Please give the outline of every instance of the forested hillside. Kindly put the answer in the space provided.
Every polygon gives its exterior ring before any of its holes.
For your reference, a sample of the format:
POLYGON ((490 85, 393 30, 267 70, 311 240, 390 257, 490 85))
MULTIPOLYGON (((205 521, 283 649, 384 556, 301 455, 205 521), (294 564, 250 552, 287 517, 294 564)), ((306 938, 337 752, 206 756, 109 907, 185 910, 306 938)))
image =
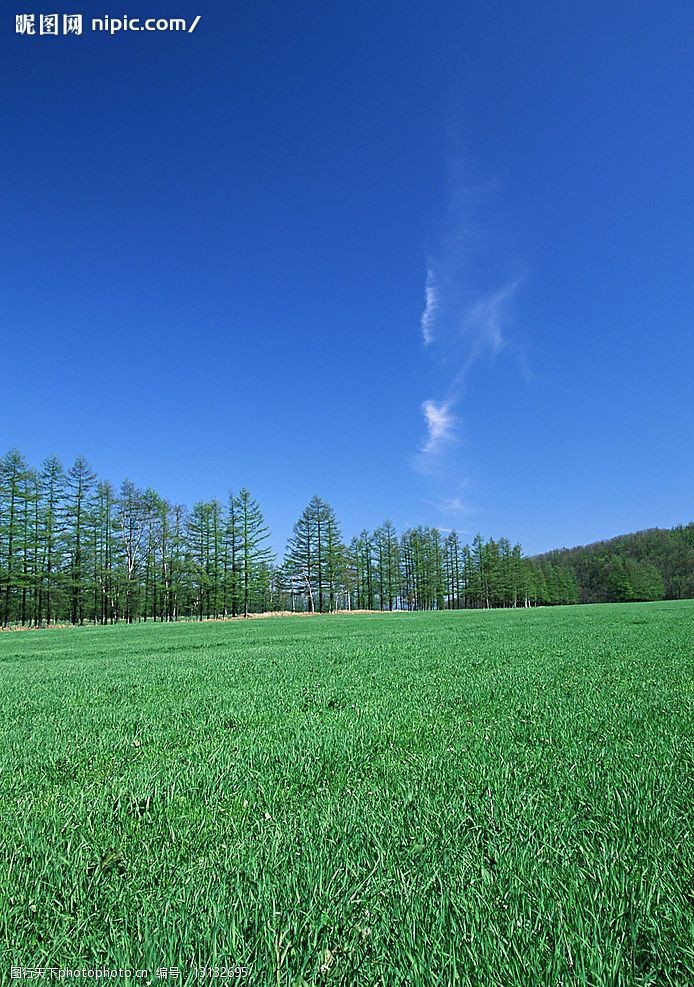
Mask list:
POLYGON ((579 602, 589 603, 613 601, 620 602, 661 599, 694 598, 694 523, 670 529, 650 529, 583 546, 549 552, 532 559, 540 571, 555 571, 566 581, 575 584, 579 602))
POLYGON ((245 487, 222 503, 216 499, 198 501, 190 508, 171 503, 151 488, 140 489, 126 479, 117 490, 108 480, 98 480, 88 463, 80 457, 67 469, 54 457, 35 469, 15 449, 0 459, 0 626, 42 626, 66 622, 74 624, 234 617, 270 611, 421 610, 509 607, 694 597, 694 525, 669 531, 652 530, 594 545, 525 559, 520 546, 503 537, 483 539, 479 533, 466 545, 456 532, 420 525, 399 534, 388 519, 373 532, 365 529, 346 542, 332 506, 317 496, 300 512, 282 560, 273 554, 261 508, 245 487))

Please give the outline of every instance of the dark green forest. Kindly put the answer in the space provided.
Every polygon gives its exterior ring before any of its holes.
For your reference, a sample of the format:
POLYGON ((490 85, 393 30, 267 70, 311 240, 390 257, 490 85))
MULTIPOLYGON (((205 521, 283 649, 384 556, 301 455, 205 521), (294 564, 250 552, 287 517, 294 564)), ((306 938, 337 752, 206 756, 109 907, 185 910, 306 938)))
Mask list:
POLYGON ((118 488, 97 477, 85 459, 79 457, 67 470, 55 456, 34 468, 14 449, 0 459, 0 625, 4 627, 238 617, 274 611, 329 612, 340 610, 430 610, 529 606, 694 597, 694 525, 664 531, 656 529, 589 546, 525 559, 521 547, 504 537, 483 539, 479 533, 466 545, 457 533, 420 525, 399 534, 388 519, 374 531, 364 530, 346 542, 332 506, 315 496, 298 516, 283 558, 276 558, 269 545, 270 534, 260 506, 245 487, 222 500, 201 500, 189 508, 171 503, 151 488, 140 489, 127 479, 118 488))
POLYGON ((579 601, 583 603, 640 601, 660 599, 681 599, 694 597, 694 523, 669 529, 654 528, 579 547, 556 550, 534 557, 533 561, 541 568, 552 568, 567 571, 578 587, 579 601))

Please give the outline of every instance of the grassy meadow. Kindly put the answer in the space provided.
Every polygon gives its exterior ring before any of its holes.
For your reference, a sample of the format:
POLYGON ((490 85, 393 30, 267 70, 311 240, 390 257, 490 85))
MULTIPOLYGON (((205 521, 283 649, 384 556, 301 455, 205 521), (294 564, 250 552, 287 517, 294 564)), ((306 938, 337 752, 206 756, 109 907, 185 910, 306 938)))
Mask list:
POLYGON ((9 981, 11 966, 138 968, 150 973, 132 983, 161 983, 157 969, 179 967, 178 984, 452 986, 694 985, 692 905, 694 602, 678 602, 528 610, 335 616, 171 625, 152 624, 0 634, 0 982, 9 981))

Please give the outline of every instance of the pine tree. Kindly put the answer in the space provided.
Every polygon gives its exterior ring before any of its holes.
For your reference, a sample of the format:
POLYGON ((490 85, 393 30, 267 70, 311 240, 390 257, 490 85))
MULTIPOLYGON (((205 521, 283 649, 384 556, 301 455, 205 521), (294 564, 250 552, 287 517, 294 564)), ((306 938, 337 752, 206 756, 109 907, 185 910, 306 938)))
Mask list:
POLYGON ((333 609, 340 583, 340 574, 344 566, 344 552, 335 514, 331 506, 315 495, 295 523, 287 552, 286 563, 295 588, 301 587, 300 595, 304 597, 307 608, 310 612, 333 609))
POLYGON ((317 554, 315 517, 312 501, 304 510, 295 523, 293 529, 293 533, 288 545, 286 562, 288 572, 293 583, 294 591, 297 597, 304 595, 307 609, 311 612, 315 612, 314 586, 316 559, 317 554))
POLYGON ((128 624, 134 621, 139 614, 140 588, 139 574, 146 541, 147 524, 146 507, 143 494, 131 481, 126 479, 121 485, 116 510, 116 525, 118 529, 123 563, 121 578, 123 597, 123 617, 128 624))
POLYGON ((242 488, 236 502, 236 511, 240 542, 239 541, 241 604, 244 617, 260 608, 260 602, 269 591, 269 570, 274 557, 267 543, 269 532, 258 504, 251 496, 247 489, 242 488))
POLYGON ((18 544, 20 537, 20 519, 23 506, 22 501, 29 470, 28 466, 18 450, 12 449, 0 461, 0 542, 2 550, 2 568, 0 572, 0 595, 2 599, 2 626, 7 627, 16 616, 13 608, 14 598, 19 587, 19 559, 18 544))
POLYGON ((346 561, 346 551, 334 511, 328 504, 323 504, 325 532, 325 571, 328 595, 328 609, 330 613, 337 609, 338 596, 344 592, 346 561))
POLYGON ((379 606, 381 610, 387 609, 392 612, 396 604, 399 594, 400 572, 399 541, 394 526, 390 520, 386 520, 383 524, 374 534, 374 540, 377 546, 378 564, 379 606))
POLYGON ((66 479, 65 523, 69 561, 69 579, 70 619, 73 624, 83 624, 85 615, 85 603, 87 591, 87 574, 89 570, 85 557, 85 549, 89 542, 89 527, 93 520, 92 511, 93 505, 92 496, 96 477, 86 460, 82 457, 78 457, 68 472, 66 479))
POLYGON ((56 571, 59 566, 59 546, 61 530, 60 523, 60 506, 64 495, 65 477, 62 465, 56 457, 50 457, 44 461, 40 473, 40 521, 42 529, 41 600, 39 612, 45 612, 46 625, 50 625, 54 616, 54 596, 56 581, 56 571))
POLYGON ((461 604, 462 570, 461 545, 459 537, 456 531, 451 531, 447 536, 444 542, 444 564, 446 584, 446 596, 449 609, 459 609, 461 604))

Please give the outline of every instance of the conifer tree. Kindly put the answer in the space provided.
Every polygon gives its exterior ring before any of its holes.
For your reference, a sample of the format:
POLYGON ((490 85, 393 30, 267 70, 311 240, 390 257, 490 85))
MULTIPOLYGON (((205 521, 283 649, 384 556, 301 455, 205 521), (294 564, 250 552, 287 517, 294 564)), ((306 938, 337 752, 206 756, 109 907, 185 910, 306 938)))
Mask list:
POLYGON ((274 556, 267 543, 269 532, 258 504, 251 496, 247 488, 242 488, 236 502, 236 512, 239 536, 239 571, 243 617, 259 608, 260 602, 269 589, 269 570, 274 556))
POLYGON ((89 542, 89 527, 93 522, 93 502, 92 497, 96 477, 90 466, 83 457, 78 457, 66 475, 65 523, 68 553, 70 558, 69 575, 70 619, 73 624, 83 624, 85 616, 85 605, 89 567, 85 558, 85 549, 89 542))

